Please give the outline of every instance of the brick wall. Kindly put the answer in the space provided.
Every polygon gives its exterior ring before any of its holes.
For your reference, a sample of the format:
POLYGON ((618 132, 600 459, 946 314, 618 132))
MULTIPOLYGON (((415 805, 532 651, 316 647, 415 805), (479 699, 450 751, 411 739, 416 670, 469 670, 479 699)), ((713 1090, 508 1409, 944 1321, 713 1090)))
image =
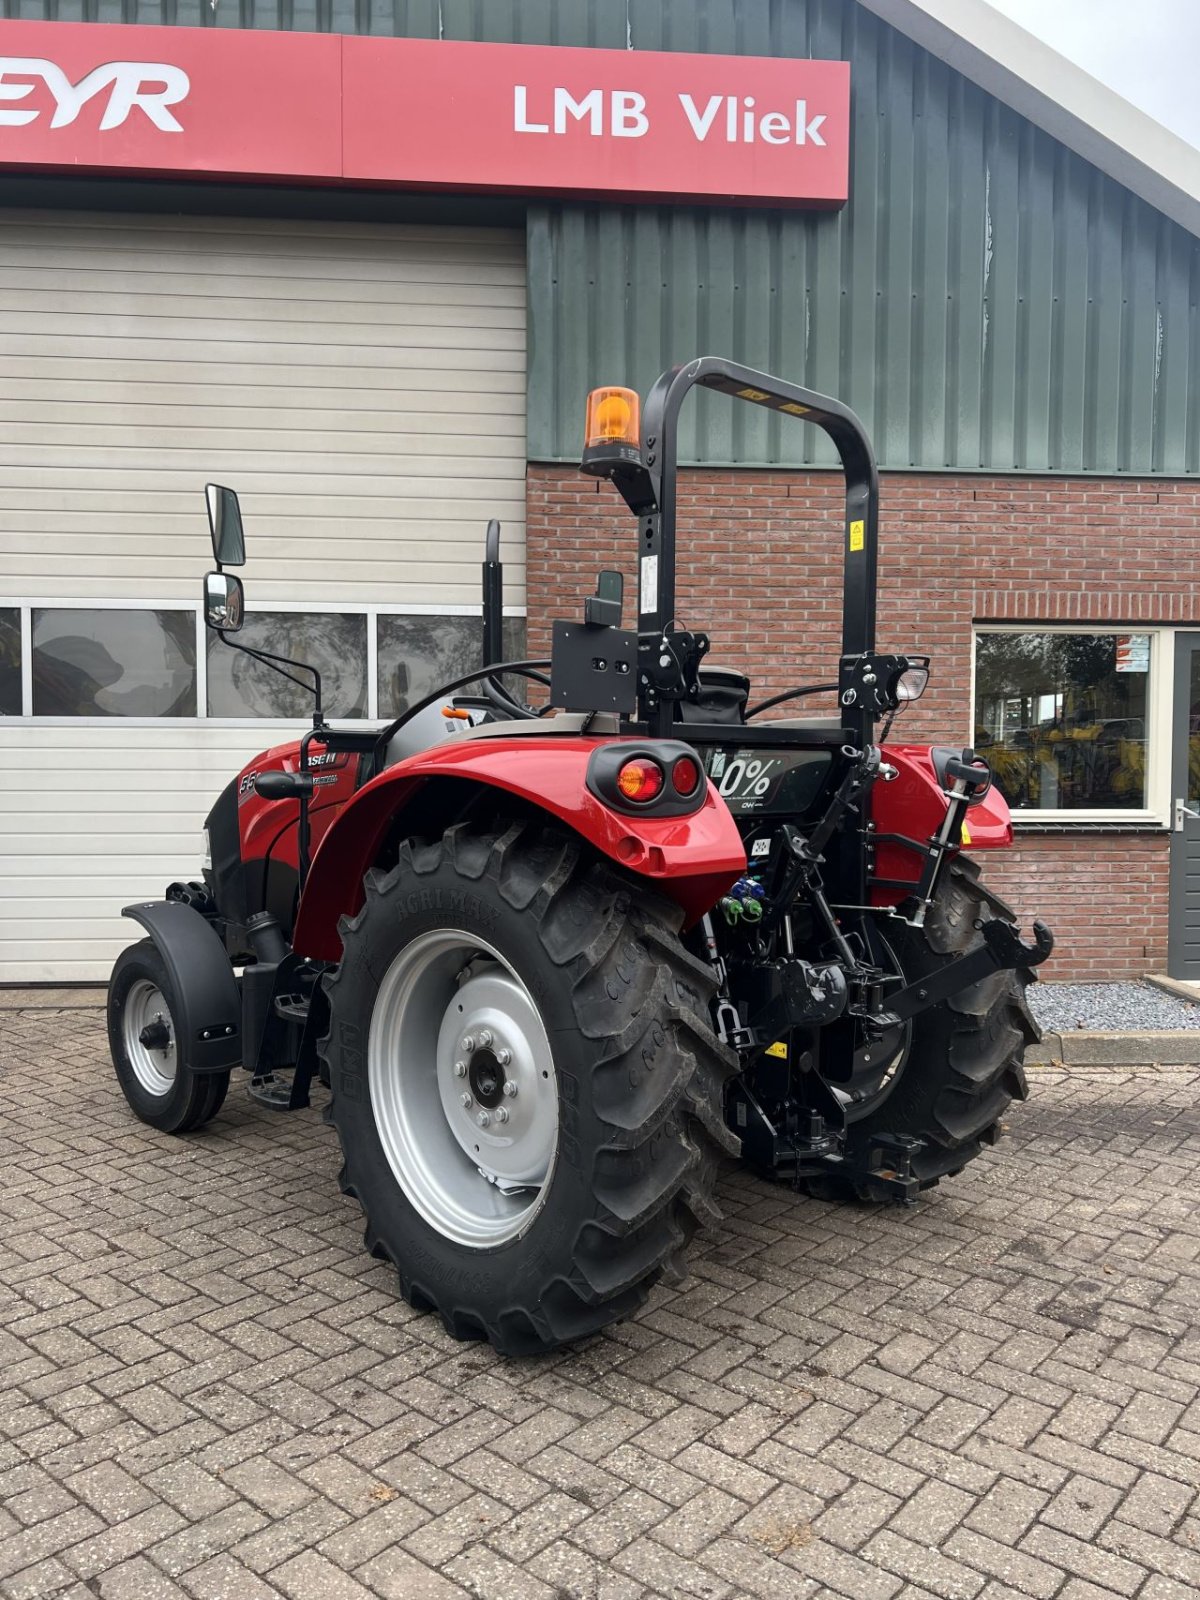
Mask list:
MULTIPOLYGON (((897 737, 952 743, 970 740, 971 622, 1044 620, 1200 626, 1200 484, 1190 481, 905 475, 885 475, 882 498, 878 642, 881 648, 916 648, 934 657, 930 689, 896 726, 897 737)), ((801 682, 829 680, 840 650, 841 480, 829 473, 703 469, 681 474, 677 608, 681 624, 711 632, 714 661, 748 670, 756 698, 801 682)), ((1027 918, 1036 911, 1055 928, 1060 951, 1044 974, 1049 979, 1118 977, 1165 969, 1168 837, 1133 833, 1078 835, 1024 833, 1012 852, 990 858, 988 880, 1027 918)), ((599 567, 618 566, 627 574, 627 619, 636 611, 633 522, 613 489, 568 467, 530 465, 527 483, 527 559, 531 652, 548 651, 550 619, 578 616, 599 567)), ((815 699, 812 710, 827 712, 832 704, 815 699)))

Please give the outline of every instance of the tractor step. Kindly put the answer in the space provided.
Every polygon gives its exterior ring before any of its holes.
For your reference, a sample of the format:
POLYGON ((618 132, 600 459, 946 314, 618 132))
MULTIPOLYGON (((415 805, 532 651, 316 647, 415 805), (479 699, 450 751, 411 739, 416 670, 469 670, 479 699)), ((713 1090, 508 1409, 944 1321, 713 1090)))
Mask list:
POLYGON ((292 1106, 293 1080, 292 1071, 272 1071, 253 1077, 248 1086, 249 1095, 256 1102, 273 1111, 284 1112, 302 1108, 292 1106))
POLYGON ((274 1001, 274 1009, 276 1016, 286 1021, 305 1022, 308 1016, 310 1001, 307 995, 292 993, 278 996, 274 1001))

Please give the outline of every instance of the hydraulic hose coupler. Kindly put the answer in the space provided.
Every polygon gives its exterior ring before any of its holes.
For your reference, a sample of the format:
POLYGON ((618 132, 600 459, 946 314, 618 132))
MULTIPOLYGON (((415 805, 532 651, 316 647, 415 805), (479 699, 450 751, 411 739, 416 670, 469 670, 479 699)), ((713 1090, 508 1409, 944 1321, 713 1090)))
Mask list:
POLYGON ((246 929, 257 960, 261 963, 279 964, 288 953, 288 947, 277 918, 269 912, 263 911, 248 917, 246 929))

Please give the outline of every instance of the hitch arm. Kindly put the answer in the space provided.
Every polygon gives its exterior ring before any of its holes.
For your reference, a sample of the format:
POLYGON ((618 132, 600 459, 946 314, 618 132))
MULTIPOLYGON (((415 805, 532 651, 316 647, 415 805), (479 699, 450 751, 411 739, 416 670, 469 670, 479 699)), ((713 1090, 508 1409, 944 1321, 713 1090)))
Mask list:
POLYGON ((883 1059, 885 1054, 899 1045, 904 1023, 998 971, 1034 967, 1047 960, 1054 947, 1053 933, 1042 922, 1034 921, 1034 943, 1026 943, 1012 925, 1001 919, 993 919, 983 925, 984 946, 951 962, 943 968, 889 995, 886 1012, 874 1019, 881 1032, 858 1047, 854 1054, 853 1072, 864 1071, 883 1059))
POLYGON ((1015 927, 1001 919, 994 919, 985 923, 982 930, 984 942, 981 947, 951 962, 941 969, 887 996, 887 1008, 892 1017, 904 1021, 929 1009, 999 970, 1014 970, 1038 966, 1051 955, 1055 940, 1049 928, 1039 921, 1034 923, 1034 941, 1026 944, 1015 927))

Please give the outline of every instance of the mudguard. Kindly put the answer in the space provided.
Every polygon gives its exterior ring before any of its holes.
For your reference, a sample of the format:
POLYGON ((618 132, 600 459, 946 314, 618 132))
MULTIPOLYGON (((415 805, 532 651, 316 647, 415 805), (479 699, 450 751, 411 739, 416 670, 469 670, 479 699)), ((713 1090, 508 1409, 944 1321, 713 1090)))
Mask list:
MULTIPOLYGON (((929 839, 942 826, 949 801, 937 774, 933 746, 906 744, 883 746, 883 760, 898 771, 892 782, 875 781, 869 799, 869 816, 875 831, 873 880, 870 898, 872 905, 883 906, 900 904, 920 877, 929 839), (914 841, 918 848, 898 842, 896 835, 914 841)), ((1010 847, 1015 839, 1008 804, 994 786, 968 811, 963 831, 963 847, 972 851, 1010 847)))
POLYGON ((167 969, 181 1015, 175 1018, 177 1051, 182 1065, 199 1074, 227 1071, 242 1061, 241 998, 230 962, 220 937, 196 910, 178 901, 133 904, 122 909, 122 914, 139 923, 151 937, 167 969))
POLYGON ((307 957, 335 962, 342 958, 338 919, 356 913, 363 901, 363 876, 375 862, 386 837, 424 783, 434 778, 453 778, 515 796, 561 822, 626 871, 651 881, 658 892, 680 905, 689 926, 711 907, 746 868, 745 848, 729 810, 709 783, 701 808, 684 817, 628 816, 611 809, 587 788, 588 759, 598 747, 618 740, 567 735, 465 739, 439 745, 390 767, 361 789, 333 821, 318 848, 302 895, 293 940, 295 950, 307 957))

